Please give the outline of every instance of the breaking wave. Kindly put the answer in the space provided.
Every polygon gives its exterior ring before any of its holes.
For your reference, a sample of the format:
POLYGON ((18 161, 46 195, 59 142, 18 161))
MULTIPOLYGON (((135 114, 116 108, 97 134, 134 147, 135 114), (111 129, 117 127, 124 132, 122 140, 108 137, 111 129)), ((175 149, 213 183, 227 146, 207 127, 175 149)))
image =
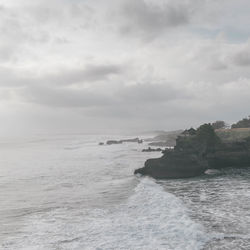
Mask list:
POLYGON ((202 225, 195 222, 188 216, 188 211, 180 199, 173 195, 164 191, 162 187, 149 178, 142 178, 132 194, 127 201, 111 209, 102 209, 86 210, 76 207, 55 209, 54 211, 33 215, 24 229, 22 237, 19 237, 20 241, 8 242, 4 245, 5 249, 101 249, 170 249, 181 250, 188 249, 192 250, 201 249, 210 240, 202 225))

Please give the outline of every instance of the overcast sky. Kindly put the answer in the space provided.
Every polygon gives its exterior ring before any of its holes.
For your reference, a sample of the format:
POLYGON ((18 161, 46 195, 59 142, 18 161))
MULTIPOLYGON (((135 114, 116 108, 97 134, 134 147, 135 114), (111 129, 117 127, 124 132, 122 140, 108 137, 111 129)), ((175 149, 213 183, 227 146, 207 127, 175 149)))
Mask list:
POLYGON ((0 0, 0 133, 47 130, 55 131, 70 130, 91 132, 117 130, 141 130, 162 129, 169 130, 189 127, 221 119, 230 123, 250 115, 250 0, 0 0))

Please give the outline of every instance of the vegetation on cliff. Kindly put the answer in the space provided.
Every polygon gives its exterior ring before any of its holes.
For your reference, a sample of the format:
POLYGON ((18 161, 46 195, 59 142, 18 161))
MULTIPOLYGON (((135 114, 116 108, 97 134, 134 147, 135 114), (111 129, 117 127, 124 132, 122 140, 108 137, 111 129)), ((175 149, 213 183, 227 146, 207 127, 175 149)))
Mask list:
POLYGON ((222 129, 227 127, 227 126, 225 122, 226 121, 217 120, 219 121, 216 121, 212 123, 212 127, 215 129, 222 129))
POLYGON ((250 128, 250 115, 248 118, 244 118, 236 123, 232 125, 232 128, 250 128))

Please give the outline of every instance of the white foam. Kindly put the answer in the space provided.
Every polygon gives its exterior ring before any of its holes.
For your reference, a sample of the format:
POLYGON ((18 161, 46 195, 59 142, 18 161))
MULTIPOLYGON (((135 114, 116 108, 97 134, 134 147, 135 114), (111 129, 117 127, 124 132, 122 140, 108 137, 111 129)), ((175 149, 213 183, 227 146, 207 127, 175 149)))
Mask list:
POLYGON ((202 248, 209 238, 202 226, 191 220, 185 207, 181 201, 175 196, 164 191, 162 187, 149 178, 143 178, 136 188, 133 195, 123 204, 118 206, 114 209, 106 210, 83 211, 76 208, 74 210, 60 209, 45 214, 33 216, 25 229, 26 235, 13 243, 5 244, 5 249, 29 249, 33 250, 54 249, 169 249, 182 250, 187 249, 194 250, 202 248))

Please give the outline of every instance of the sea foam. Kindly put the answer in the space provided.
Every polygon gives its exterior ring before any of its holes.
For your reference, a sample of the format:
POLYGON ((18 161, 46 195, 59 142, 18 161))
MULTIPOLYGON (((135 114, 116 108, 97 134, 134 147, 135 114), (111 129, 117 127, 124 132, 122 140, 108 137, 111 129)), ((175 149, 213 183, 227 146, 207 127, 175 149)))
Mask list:
POLYGON ((30 249, 34 250, 53 249, 154 249, 170 249, 181 250, 188 249, 192 250, 201 249, 209 239, 208 235, 200 224, 196 223, 188 216, 188 212, 181 200, 172 194, 165 192, 161 186, 151 179, 147 178, 142 178, 132 194, 123 204, 118 205, 114 208, 106 209, 98 209, 82 211, 77 209, 62 208, 42 214, 37 214, 31 217, 29 222, 24 230, 26 232, 26 236, 12 244, 10 243, 5 245, 5 249, 30 249))

